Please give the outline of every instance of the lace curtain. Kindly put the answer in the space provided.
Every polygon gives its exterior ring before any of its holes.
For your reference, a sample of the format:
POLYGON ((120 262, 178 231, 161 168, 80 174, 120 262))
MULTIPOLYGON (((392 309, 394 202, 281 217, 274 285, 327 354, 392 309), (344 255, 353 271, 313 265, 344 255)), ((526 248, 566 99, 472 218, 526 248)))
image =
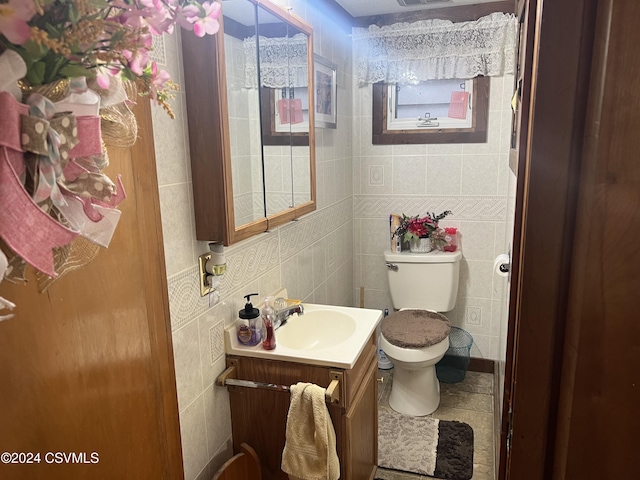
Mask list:
POLYGON ((445 20, 429 20, 412 23, 401 23, 383 27, 355 28, 353 38, 357 77, 360 85, 379 82, 416 84, 421 81, 434 79, 471 78, 478 76, 500 76, 514 71, 517 30, 517 19, 513 14, 493 13, 476 21, 456 23, 445 20))
MULTIPOLYGON (((307 41, 308 37, 301 33, 290 37, 283 37, 271 38, 260 36, 259 41, 260 47, 259 53, 261 86, 273 88, 294 87, 308 87, 308 68, 307 41)), ((256 56, 256 36, 244 39, 245 67, 245 87, 250 88, 257 88, 258 84, 257 77, 258 77, 256 56)))

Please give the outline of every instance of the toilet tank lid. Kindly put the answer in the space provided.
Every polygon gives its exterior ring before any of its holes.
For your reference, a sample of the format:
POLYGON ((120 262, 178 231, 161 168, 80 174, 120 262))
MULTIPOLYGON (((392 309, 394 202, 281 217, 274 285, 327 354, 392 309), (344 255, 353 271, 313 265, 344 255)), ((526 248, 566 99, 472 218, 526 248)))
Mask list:
POLYGON ((459 261, 462 257, 461 251, 452 252, 434 251, 427 253, 416 253, 408 252, 394 253, 387 249, 384 253, 385 261, 389 262, 404 263, 454 263, 459 261))

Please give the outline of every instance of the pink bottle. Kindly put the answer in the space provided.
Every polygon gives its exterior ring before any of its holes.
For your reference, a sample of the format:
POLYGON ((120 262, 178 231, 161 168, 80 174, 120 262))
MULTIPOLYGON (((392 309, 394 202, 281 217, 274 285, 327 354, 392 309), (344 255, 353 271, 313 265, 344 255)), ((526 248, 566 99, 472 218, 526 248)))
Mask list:
POLYGON ((446 234, 445 237, 446 244, 444 247, 444 252, 455 252, 458 247, 458 237, 457 228, 453 227, 448 227, 444 229, 446 234))
POLYGON ((262 345, 264 349, 269 350, 275 349, 276 343, 274 326, 275 318, 275 311, 271 304, 273 297, 266 297, 263 302, 263 306, 261 314, 265 331, 264 338, 262 345))

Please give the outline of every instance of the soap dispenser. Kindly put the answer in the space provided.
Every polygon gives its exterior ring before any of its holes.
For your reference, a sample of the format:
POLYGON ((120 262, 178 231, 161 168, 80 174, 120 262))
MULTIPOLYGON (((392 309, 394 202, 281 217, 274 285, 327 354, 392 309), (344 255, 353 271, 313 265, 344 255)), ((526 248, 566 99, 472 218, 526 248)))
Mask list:
POLYGON ((265 332, 265 337, 262 343, 263 348, 267 350, 275 349, 276 345, 275 332, 274 324, 276 316, 275 310, 272 305, 273 297, 265 297, 263 301, 263 306, 261 314, 265 332))
POLYGON ((262 323, 260 319, 260 311, 256 308, 254 308, 250 300, 252 296, 259 294, 255 293, 254 294, 250 294, 243 296, 246 300, 245 308, 239 311, 239 317, 237 329, 237 336, 240 343, 249 346, 256 346, 262 339, 262 323))

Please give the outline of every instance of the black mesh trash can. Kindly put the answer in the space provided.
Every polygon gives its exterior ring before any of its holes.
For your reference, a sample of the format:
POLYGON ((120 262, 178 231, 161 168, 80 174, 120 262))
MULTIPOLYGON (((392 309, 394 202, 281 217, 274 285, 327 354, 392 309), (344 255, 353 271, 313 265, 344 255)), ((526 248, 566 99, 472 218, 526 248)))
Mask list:
POLYGON ((436 373, 439 381, 445 383, 458 383, 464 380, 470 361, 470 350, 473 343, 473 337, 466 331, 458 327, 452 326, 449 338, 450 345, 443 358, 436 365, 436 373))

